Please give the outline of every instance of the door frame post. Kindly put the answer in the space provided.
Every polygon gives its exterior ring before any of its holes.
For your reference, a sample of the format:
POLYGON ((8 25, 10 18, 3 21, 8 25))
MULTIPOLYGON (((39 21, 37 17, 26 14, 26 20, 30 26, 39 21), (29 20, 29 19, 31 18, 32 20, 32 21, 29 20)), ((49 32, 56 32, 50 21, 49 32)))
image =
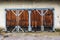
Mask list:
POLYGON ((43 15, 44 17, 43 10, 41 10, 41 17, 42 15, 41 23, 42 23, 41 27, 41 31, 44 31, 43 20, 43 15))
POLYGON ((29 19, 28 17, 29 21, 28 31, 32 31, 31 22, 31 11, 29 9, 28 11, 29 19))
POLYGON ((56 15, 53 9, 53 27, 52 31, 55 31, 55 25, 56 15))

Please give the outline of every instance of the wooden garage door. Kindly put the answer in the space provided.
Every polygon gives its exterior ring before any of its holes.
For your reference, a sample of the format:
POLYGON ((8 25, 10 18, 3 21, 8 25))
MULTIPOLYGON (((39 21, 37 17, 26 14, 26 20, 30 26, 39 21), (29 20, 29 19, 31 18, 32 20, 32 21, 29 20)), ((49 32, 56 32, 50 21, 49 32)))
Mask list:
MULTIPOLYGON (((41 25, 41 14, 40 16, 41 12, 40 14, 35 10, 32 10, 31 15, 31 23, 32 27, 42 26, 41 25)), ((37 11, 42 12, 40 10, 37 11)))
POLYGON ((43 26, 45 26, 45 27, 52 27, 53 26, 53 11, 49 9, 48 9, 48 11, 47 10, 43 10, 43 13, 44 15, 43 15, 43 20, 42 20, 42 15, 39 15, 42 14, 41 12, 41 10, 38 10, 40 12, 40 14, 36 10, 32 10, 32 12, 31 12, 31 25, 32 25, 32 27, 42 26, 42 21, 43 21, 43 26), (46 11, 47 11, 47 12, 46 11), (46 12, 46 13, 45 12, 46 12))
POLYGON ((28 27, 28 10, 24 10, 23 13, 21 9, 19 13, 20 14, 21 12, 21 15, 18 16, 18 21, 17 20, 16 16, 17 17, 15 14, 17 14, 16 11, 16 10, 11 11, 13 10, 6 10, 6 25, 9 26, 17 26, 17 25, 24 27, 28 27), (16 23, 18 22, 18 24, 16 23))
POLYGON ((31 16, 30 17, 31 17, 31 27, 41 27, 41 26, 44 26, 44 27, 53 27, 54 24, 53 23, 55 22, 53 21, 54 20, 53 17, 54 15, 52 10, 48 9, 47 13, 46 10, 38 10, 38 9, 37 10, 32 10, 32 9, 31 10, 26 10, 24 9, 24 11, 22 11, 23 9, 22 10, 19 10, 19 13, 16 12, 16 10, 13 10, 13 13, 12 10, 6 10, 6 26, 9 26, 10 27, 10 26, 21 26, 21 27, 29 27, 29 12, 28 11, 31 11, 31 16), (18 21, 17 21, 17 16, 15 14, 19 14, 19 16, 18 16, 18 21), (42 14, 44 14, 43 16, 42 14), (38 11, 37 10, 38 10, 38 11), (43 12, 42 11, 43 11, 43 12), (45 12, 46 12, 46 13, 45 12), (42 20, 43 19, 43 20, 42 20), (18 24, 17 24, 18 23, 18 24))
MULTIPOLYGON (((43 22, 45 27, 53 27, 53 11, 49 9, 48 10, 44 16, 43 20, 44 18, 44 21, 43 22)), ((45 9, 44 13, 46 11, 45 9)))

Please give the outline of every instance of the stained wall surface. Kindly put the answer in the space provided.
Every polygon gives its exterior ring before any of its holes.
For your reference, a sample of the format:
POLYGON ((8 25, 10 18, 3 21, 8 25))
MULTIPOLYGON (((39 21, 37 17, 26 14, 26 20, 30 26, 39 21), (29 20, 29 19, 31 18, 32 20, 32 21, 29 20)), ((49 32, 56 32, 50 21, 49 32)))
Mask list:
POLYGON ((55 17, 54 22, 55 22, 54 25, 55 28, 60 28, 60 4, 59 6, 60 3, 58 2, 1 2, 0 5, 0 27, 3 26, 1 27, 5 28, 6 22, 6 13, 5 9, 13 9, 26 8, 54 8, 55 9, 54 12, 54 19, 55 17))

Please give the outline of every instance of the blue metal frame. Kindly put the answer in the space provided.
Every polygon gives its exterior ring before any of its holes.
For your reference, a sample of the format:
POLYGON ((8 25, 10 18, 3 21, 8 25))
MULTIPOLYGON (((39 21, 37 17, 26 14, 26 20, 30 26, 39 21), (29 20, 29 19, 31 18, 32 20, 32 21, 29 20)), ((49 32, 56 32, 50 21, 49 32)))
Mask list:
MULTIPOLYGON (((52 8, 6 8, 5 11, 8 10, 29 10, 29 11, 37 9, 35 10, 45 10, 49 9, 53 11, 54 10, 56 9, 52 8)), ((54 21, 54 23, 55 23, 55 22, 54 21)), ((30 31, 31 31, 31 30, 30 29, 30 31)))
POLYGON ((54 8, 7 8, 4 10, 35 10, 33 9, 40 10, 48 10, 46 9, 54 10, 54 8))

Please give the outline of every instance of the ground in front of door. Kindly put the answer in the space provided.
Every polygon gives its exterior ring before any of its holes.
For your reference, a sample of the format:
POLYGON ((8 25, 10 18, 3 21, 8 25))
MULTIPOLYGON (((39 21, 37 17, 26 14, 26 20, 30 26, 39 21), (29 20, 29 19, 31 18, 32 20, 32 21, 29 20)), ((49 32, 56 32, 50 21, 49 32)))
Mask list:
POLYGON ((60 40, 60 32, 36 32, 38 33, 32 32, 34 33, 9 33, 10 35, 8 37, 0 36, 0 40, 60 40))

